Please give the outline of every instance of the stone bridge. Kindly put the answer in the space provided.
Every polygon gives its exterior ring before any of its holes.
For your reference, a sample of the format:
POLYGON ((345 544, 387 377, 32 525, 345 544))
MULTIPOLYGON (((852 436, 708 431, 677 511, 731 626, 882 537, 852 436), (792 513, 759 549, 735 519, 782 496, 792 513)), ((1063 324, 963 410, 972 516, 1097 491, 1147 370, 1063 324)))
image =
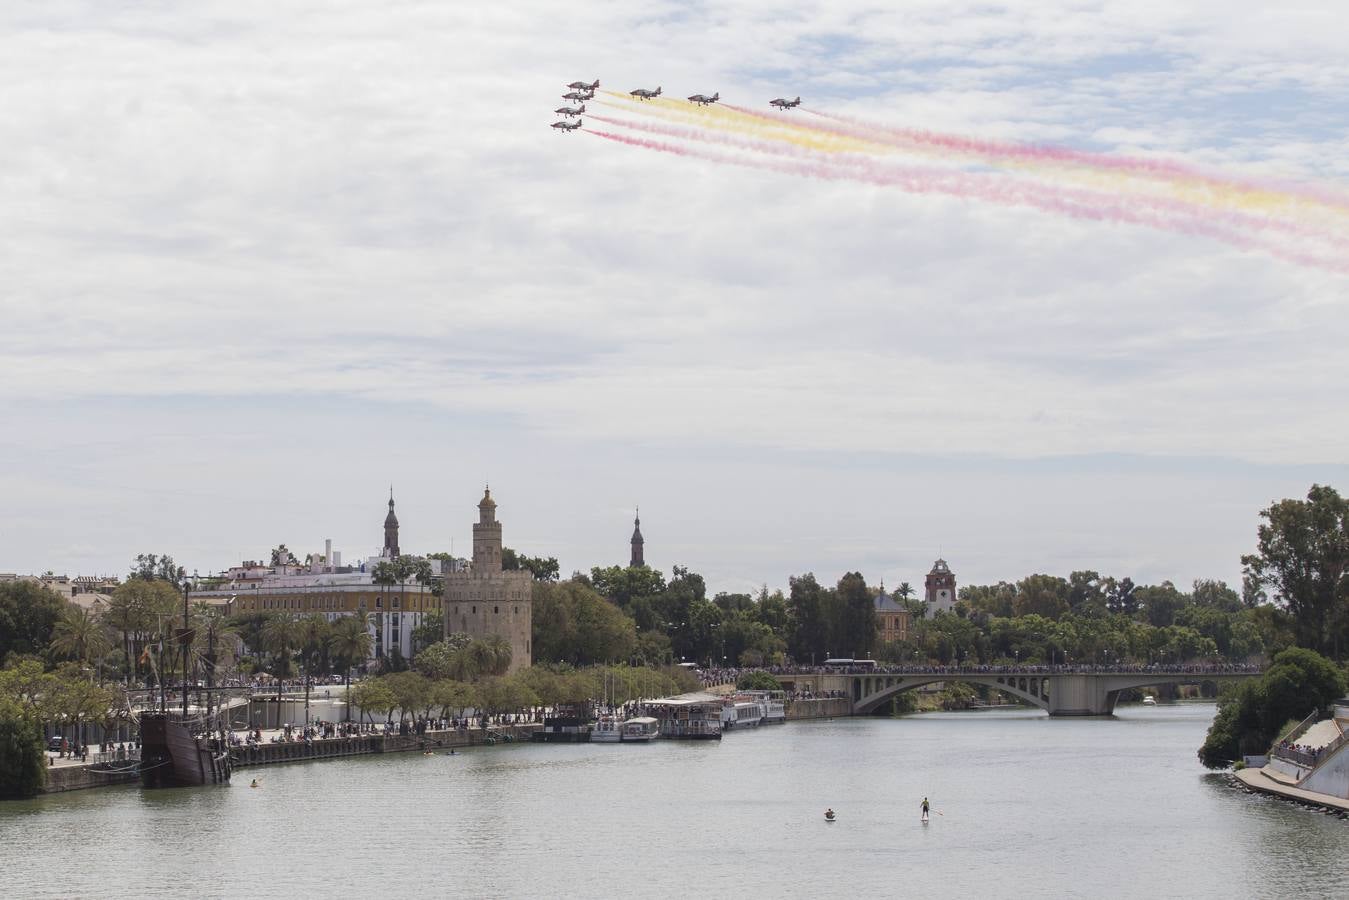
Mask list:
POLYGON ((1136 670, 1094 668, 1088 671, 1049 671, 1039 668, 982 670, 977 668, 937 667, 927 670, 908 667, 901 673, 807 673, 777 675, 778 679, 791 690, 809 690, 819 695, 837 692, 851 699, 853 715, 868 715, 900 692, 935 683, 958 682, 983 685, 1045 710, 1052 716, 1100 716, 1112 714, 1121 692, 1141 687, 1230 681, 1259 677, 1260 671, 1223 668, 1200 670, 1189 668, 1136 670))

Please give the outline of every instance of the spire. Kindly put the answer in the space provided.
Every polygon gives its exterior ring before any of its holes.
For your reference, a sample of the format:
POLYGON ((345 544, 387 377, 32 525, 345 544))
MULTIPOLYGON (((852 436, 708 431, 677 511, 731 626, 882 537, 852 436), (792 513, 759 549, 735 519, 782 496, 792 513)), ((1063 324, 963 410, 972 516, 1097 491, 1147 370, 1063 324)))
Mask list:
POLYGON ((390 498, 388 502, 388 511, 384 524, 384 545, 382 555, 393 559, 400 555, 398 538, 399 524, 395 511, 395 505, 391 484, 390 491, 390 498))
POLYGON ((645 566, 644 557, 644 539, 640 530, 640 512, 639 507, 635 510, 634 529, 631 540, 631 548, 630 567, 640 567, 645 566))

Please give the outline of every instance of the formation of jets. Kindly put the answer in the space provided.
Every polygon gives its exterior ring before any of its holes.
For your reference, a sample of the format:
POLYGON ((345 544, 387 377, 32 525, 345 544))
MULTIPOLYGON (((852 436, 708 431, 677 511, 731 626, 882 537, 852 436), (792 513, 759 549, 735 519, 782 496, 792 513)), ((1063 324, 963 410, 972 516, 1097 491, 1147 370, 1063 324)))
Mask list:
MULTIPOLYGON (((592 100, 601 83, 597 77, 593 82, 574 81, 566 85, 570 90, 562 95, 563 100, 580 101, 579 107, 565 106, 553 110, 555 114, 564 117, 549 126, 563 133, 571 132, 582 127, 581 115, 586 111, 585 101, 592 100)), ((662 96, 662 88, 658 86, 654 89, 637 88, 629 91, 630 96, 643 101, 654 99, 662 96)), ((686 97, 691 104, 706 106, 717 103, 721 99, 719 92, 714 92, 711 96, 699 93, 686 97)), ((783 111, 795 108, 801 104, 801 99, 799 95, 793 99, 777 98, 769 101, 769 105, 783 111)))

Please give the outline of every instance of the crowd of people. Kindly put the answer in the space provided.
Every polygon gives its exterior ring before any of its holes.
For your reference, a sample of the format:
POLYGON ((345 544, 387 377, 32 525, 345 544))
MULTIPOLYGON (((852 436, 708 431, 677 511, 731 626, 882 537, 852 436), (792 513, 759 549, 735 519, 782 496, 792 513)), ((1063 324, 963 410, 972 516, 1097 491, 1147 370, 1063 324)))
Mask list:
POLYGON ((775 676, 846 674, 859 675, 880 675, 939 674, 943 675, 1000 674, 1054 675, 1069 674, 1181 674, 1210 675, 1261 673, 1264 667, 1258 664, 1219 662, 1188 662, 1184 663, 1113 663, 1109 664, 1089 663, 992 665, 988 664, 885 664, 786 665, 761 667, 714 667, 698 670, 699 679, 706 686, 733 683, 746 674, 762 672, 775 676))

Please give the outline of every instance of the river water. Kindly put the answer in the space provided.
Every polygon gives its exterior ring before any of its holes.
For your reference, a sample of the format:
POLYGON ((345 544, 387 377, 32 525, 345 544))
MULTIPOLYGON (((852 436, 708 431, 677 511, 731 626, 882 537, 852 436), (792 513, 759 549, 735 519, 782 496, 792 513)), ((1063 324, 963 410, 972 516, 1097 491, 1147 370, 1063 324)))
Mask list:
POLYGON ((1028 710, 925 714, 898 719, 841 719, 729 733, 721 743, 658 742, 648 745, 513 745, 436 756, 392 755, 240 770, 231 786, 149 792, 128 786, 0 804, 0 897, 139 896, 287 897, 340 896, 671 897, 1235 897, 1344 896, 1349 875, 1349 824, 1284 802, 1247 795, 1199 765, 1194 755, 1215 710, 1205 704, 1122 708, 1114 719, 1054 720, 1028 710), (919 822, 919 804, 927 795, 934 811, 928 826, 919 822), (834 807, 839 820, 825 823, 824 808, 834 807))

